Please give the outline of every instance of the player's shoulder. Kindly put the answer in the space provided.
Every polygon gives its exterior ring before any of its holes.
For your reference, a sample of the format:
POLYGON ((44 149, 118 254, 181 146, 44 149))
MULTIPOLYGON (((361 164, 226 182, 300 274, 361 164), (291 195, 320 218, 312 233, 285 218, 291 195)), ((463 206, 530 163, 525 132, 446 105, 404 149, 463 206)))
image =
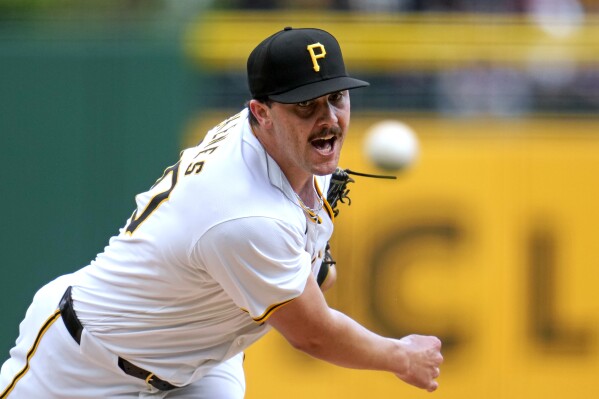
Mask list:
POLYGON ((181 163, 194 162, 204 162, 209 159, 218 158, 225 148, 235 145, 243 134, 243 131, 249 128, 247 108, 224 120, 209 130, 200 142, 195 146, 184 149, 181 153, 181 163))
POLYGON ((215 222, 224 220, 255 216, 289 218, 294 211, 291 202, 287 200, 277 181, 282 179, 278 166, 268 155, 252 132, 247 119, 247 110, 224 121, 212 129, 200 145, 183 151, 179 173, 179 188, 173 194, 174 201, 181 201, 186 212, 200 212, 215 222))

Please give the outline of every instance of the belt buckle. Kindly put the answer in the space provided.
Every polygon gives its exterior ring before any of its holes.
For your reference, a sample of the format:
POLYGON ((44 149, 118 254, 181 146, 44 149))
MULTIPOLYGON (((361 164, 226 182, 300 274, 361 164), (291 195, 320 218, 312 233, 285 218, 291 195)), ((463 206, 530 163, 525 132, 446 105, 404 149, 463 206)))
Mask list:
POLYGON ((153 381, 154 375, 155 377, 154 373, 150 372, 146 378, 145 377, 145 382, 147 383, 149 387, 153 387, 152 383, 153 381))

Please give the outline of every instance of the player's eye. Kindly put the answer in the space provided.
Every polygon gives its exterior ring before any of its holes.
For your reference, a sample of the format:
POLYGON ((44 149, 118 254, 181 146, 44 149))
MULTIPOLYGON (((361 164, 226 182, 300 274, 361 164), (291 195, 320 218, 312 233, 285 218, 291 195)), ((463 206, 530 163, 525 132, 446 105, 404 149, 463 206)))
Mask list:
POLYGON ((296 104, 300 107, 303 108, 309 107, 314 102, 311 100, 307 100, 309 101, 303 101, 296 104))
POLYGON ((341 91, 339 92, 333 93, 329 96, 329 100, 332 102, 337 102, 341 100, 342 100, 343 96, 343 92, 341 91))

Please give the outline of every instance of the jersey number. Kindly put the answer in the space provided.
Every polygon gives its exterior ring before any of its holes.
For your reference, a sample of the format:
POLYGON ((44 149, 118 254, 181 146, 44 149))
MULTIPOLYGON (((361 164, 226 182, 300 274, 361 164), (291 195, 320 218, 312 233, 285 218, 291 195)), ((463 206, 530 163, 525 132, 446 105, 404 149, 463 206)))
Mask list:
POLYGON ((139 216, 138 215, 139 209, 136 209, 133 214, 130 222, 126 228, 126 232, 130 235, 157 209, 160 205, 168 199, 178 180, 178 172, 180 161, 174 165, 166 169, 165 170, 161 178, 157 180, 151 188, 150 191, 157 189, 162 188, 161 183, 167 179, 170 175, 170 184, 166 190, 160 192, 153 196, 139 216))

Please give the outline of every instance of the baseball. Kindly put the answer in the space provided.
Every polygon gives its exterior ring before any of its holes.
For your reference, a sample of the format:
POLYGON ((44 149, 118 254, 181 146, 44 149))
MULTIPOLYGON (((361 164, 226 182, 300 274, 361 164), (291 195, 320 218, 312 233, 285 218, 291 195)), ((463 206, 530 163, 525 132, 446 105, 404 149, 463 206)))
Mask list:
POLYGON ((368 159, 378 167, 385 170, 394 171, 407 168, 414 163, 418 156, 419 150, 419 143, 415 133, 412 128, 405 124, 396 120, 383 120, 371 126, 366 133, 364 144, 364 150, 368 159))

